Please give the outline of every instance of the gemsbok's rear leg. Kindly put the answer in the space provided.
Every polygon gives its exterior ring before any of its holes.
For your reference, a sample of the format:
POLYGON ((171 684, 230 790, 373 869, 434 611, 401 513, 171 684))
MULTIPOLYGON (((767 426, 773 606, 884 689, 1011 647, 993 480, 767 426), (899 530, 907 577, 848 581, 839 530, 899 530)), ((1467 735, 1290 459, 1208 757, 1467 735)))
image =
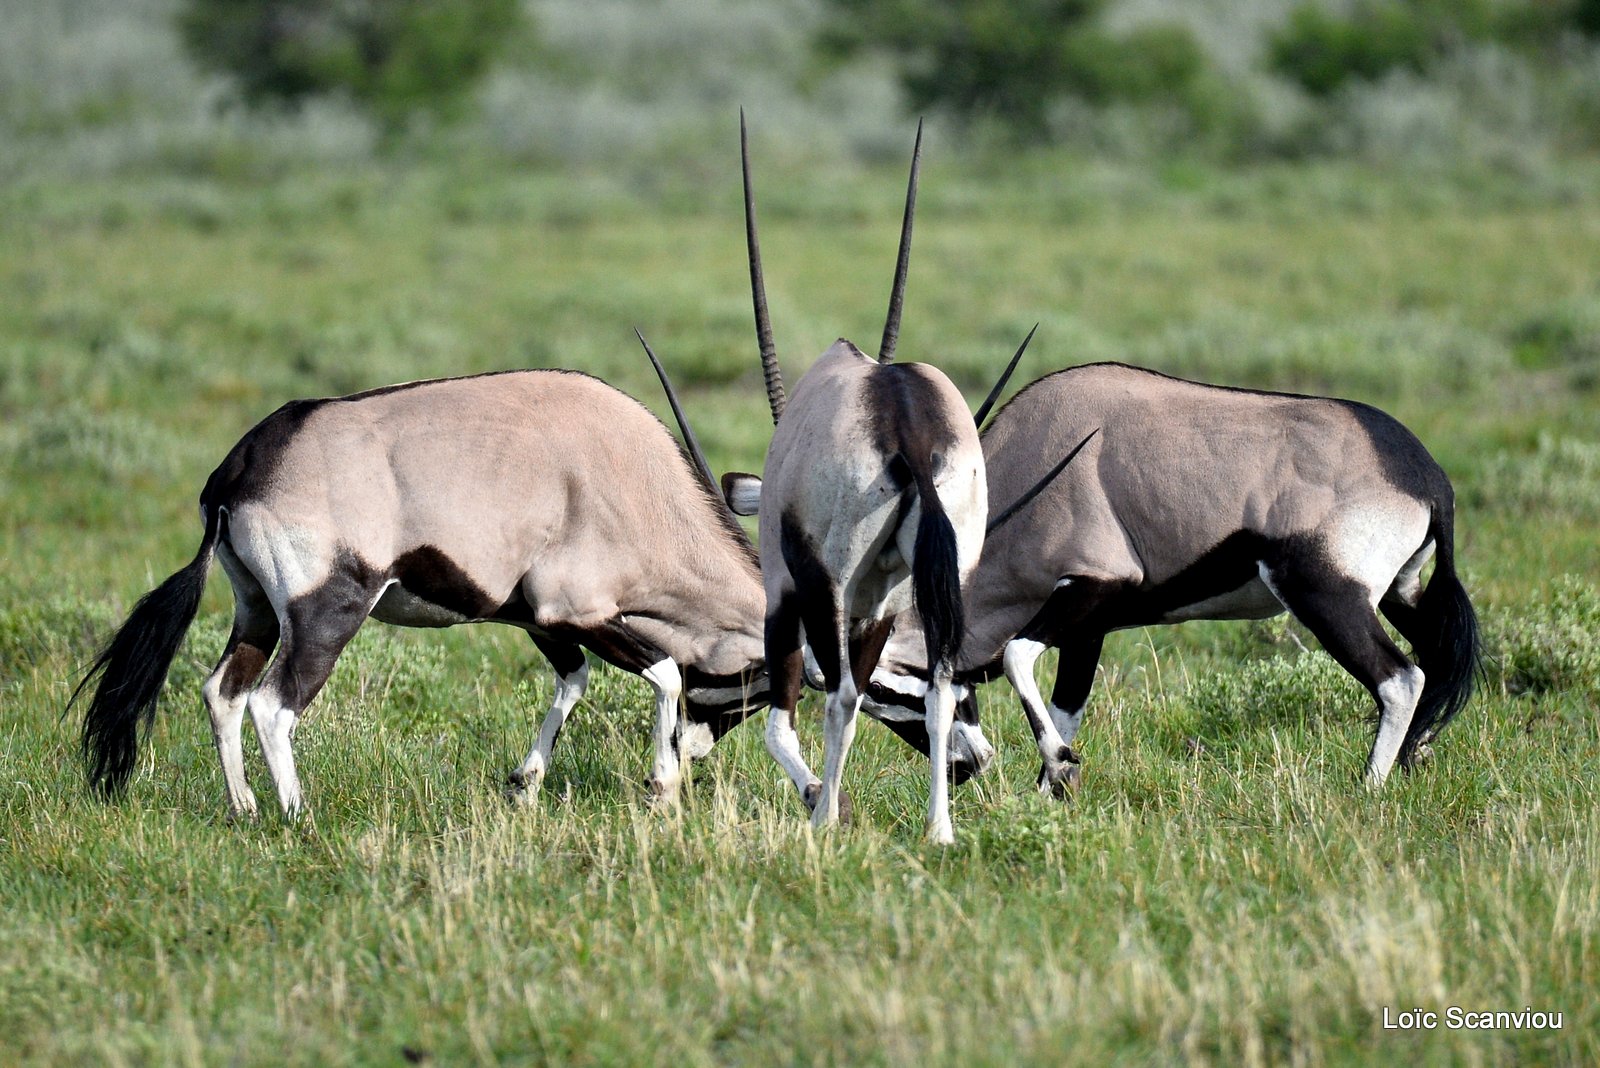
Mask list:
POLYGON ((526 759, 509 775, 506 792, 508 799, 521 804, 532 804, 537 798, 539 789, 550 765, 554 745, 570 712, 586 691, 589 672, 587 660, 581 646, 536 635, 530 635, 535 645, 551 663, 555 676, 551 705, 543 720, 536 740, 526 759))
POLYGON ((806 594, 801 609, 807 640, 823 673, 827 693, 824 710, 824 756, 820 790, 812 807, 812 826, 819 829, 842 821, 848 815, 843 800, 842 780, 844 768, 856 731, 860 699, 854 668, 849 659, 852 649, 848 620, 840 609, 841 598, 832 589, 813 589, 806 594))
POLYGON ((201 688, 210 719, 214 741, 223 773, 230 815, 234 819, 255 817, 257 810, 256 798, 245 778, 242 750, 242 725, 250 690, 260 676, 279 640, 279 622, 260 584, 242 566, 224 542, 219 544, 217 554, 232 583, 235 601, 234 625, 218 663, 201 688))
POLYGON ((248 708, 285 817, 298 816, 305 807, 292 752, 292 734, 298 719, 326 682, 340 654, 359 629, 384 587, 336 573, 320 588, 289 603, 279 621, 281 641, 277 654, 248 699, 248 708))
MULTIPOLYGON (((791 781, 809 810, 815 811, 821 796, 822 782, 803 759, 794 725, 794 717, 804 678, 804 649, 798 596, 791 592, 777 598, 769 608, 765 624, 765 647, 767 651, 771 701, 764 736, 766 748, 791 781)), ((826 673, 828 664, 837 662, 832 656, 825 660, 818 654, 818 664, 826 673)), ((841 799, 841 812, 846 808, 846 799, 841 799)))
POLYGON ((1373 695, 1380 709, 1379 724, 1367 765, 1366 780, 1371 787, 1381 786, 1389 775, 1404 740, 1425 683, 1423 672, 1402 653, 1385 631, 1373 607, 1374 598, 1359 582, 1333 573, 1320 574, 1289 566, 1261 565, 1261 576, 1271 590, 1297 620, 1308 628, 1335 660, 1373 695))

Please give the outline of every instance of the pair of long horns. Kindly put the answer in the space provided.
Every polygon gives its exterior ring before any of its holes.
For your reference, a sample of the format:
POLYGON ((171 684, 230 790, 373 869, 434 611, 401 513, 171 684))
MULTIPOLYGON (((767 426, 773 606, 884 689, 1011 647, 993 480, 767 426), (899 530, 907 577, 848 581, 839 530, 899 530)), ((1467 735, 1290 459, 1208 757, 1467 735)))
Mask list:
MULTIPOLYGON (((659 378, 692 460, 705 485, 729 513, 733 514, 718 484, 664 367, 640 331, 636 329, 636 334, 659 378)), ((985 532, 987 536, 1012 519, 1056 479, 1099 431, 1098 426, 1082 439, 1065 457, 1028 490, 987 524, 985 532)), ((974 419, 980 428, 990 408, 1013 371, 1037 328, 1037 324, 1022 343, 974 419)), ((748 533, 744 540, 749 543, 748 533)))
MULTIPOLYGON (((776 425, 787 403, 768 311, 761 263, 745 116, 741 107, 740 117, 741 156, 748 254, 756 330, 771 413, 776 425)), ((881 365, 893 362, 899 333, 912 236, 915 206, 920 166, 920 149, 924 125, 919 121, 908 183, 897 262, 878 360, 881 365)))

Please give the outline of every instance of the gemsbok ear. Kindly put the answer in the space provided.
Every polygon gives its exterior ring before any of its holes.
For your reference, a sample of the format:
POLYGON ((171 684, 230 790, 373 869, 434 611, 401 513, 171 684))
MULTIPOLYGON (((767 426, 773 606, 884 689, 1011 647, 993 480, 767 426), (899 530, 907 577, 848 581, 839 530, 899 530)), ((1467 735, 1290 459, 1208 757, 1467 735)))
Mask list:
POLYGON ((757 515, 759 510, 762 482, 760 477, 752 474, 740 472, 728 472, 721 477, 721 485, 723 494, 733 512, 738 515, 745 516, 757 515))

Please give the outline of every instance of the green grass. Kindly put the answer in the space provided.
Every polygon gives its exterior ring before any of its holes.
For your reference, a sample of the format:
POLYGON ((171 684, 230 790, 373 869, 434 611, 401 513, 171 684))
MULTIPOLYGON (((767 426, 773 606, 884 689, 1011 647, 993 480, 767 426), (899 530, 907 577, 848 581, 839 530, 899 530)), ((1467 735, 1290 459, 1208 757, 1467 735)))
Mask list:
MULTIPOLYGON (((1234 383, 1329 391, 1382 404, 1414 427, 1457 481, 1461 559, 1493 652, 1485 688, 1423 768, 1374 798, 1358 786, 1372 727, 1368 698, 1290 624, 1196 624, 1111 639, 1082 741, 1085 788, 1065 806, 1030 794, 1037 759, 1009 692, 991 686, 982 713, 1001 756, 991 775, 954 791, 955 848, 924 847, 925 767, 879 726, 863 725, 847 774, 856 825, 814 838, 753 724, 734 731, 702 765, 678 815, 644 808, 649 698, 639 682, 604 668, 562 738, 541 802, 529 811, 505 806, 498 784, 529 746, 552 681, 524 637, 502 628, 406 633, 372 625, 353 643, 296 742, 313 818, 230 826, 197 687, 224 638, 230 597, 216 575, 125 804, 104 807, 86 796, 64 701, 95 647, 139 595, 189 558, 200 536, 193 503, 210 469, 244 430, 287 398, 526 364, 579 366, 663 407, 630 327, 641 326, 681 382, 716 468, 758 469, 769 429, 753 350, 732 153, 643 174, 363 166, 242 181, 163 176, 14 182, 0 189, 0 758, 0 1045, 29 1063, 399 1063, 407 1049, 438 1062, 1154 1063, 1591 1062, 1600 1057, 1600 837, 1593 818, 1600 761, 1600 577, 1594 564, 1600 410, 1592 364, 1600 293, 1600 173, 1582 166, 1538 186, 1491 174, 1384 175, 1343 167, 1185 173, 1181 182, 1047 156, 1002 167, 929 157, 901 353, 938 362, 976 396, 1033 321, 1044 322, 1018 380, 1085 359, 1121 358, 1234 383), (1562 1010, 1561 1032, 1382 1032, 1382 1009, 1562 1010)), ((839 333, 874 343, 888 286, 903 174, 786 162, 760 169, 764 252, 780 351, 792 378, 839 333)))

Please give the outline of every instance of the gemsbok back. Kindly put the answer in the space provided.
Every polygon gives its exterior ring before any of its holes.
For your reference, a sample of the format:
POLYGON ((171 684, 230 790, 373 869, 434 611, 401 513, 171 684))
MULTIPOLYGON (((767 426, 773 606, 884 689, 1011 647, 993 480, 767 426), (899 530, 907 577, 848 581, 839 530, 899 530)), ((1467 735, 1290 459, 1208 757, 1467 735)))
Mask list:
POLYGON ((296 722, 326 681, 340 653, 368 616, 400 626, 431 627, 490 620, 523 628, 556 669, 553 700, 534 746, 509 783, 513 797, 531 799, 545 773, 558 732, 588 682, 584 648, 617 667, 644 676, 656 692, 652 790, 663 800, 675 797, 685 761, 704 755, 718 736, 767 701, 761 626, 765 604, 755 552, 712 481, 696 446, 692 464, 663 424, 640 403, 594 377, 569 371, 531 370, 403 384, 338 398, 287 403, 246 434, 211 475, 198 502, 204 534, 195 559, 142 599, 79 685, 73 701, 98 677, 81 729, 91 784, 107 797, 123 790, 136 766, 140 733, 152 721, 165 676, 198 609, 211 560, 219 559, 235 592, 235 621, 221 658, 202 688, 233 816, 253 815, 257 802, 244 777, 240 726, 249 711, 284 814, 295 815, 305 804, 290 747, 296 722))
MULTIPOLYGON (((1397 758, 1407 767, 1470 698, 1478 668, 1479 638, 1475 611, 1455 571, 1453 490, 1443 471, 1412 432, 1384 412, 1359 402, 1203 385, 1120 364, 1094 364, 1049 374, 1016 393, 982 434, 991 495, 1001 497, 1033 480, 1051 452, 1100 427, 1092 452, 1069 469, 1018 521, 992 533, 966 590, 967 631, 955 684, 961 703, 971 702, 970 687, 1003 671, 1020 698, 1043 758, 1039 788, 1060 794, 1077 779, 1077 759, 1070 747, 1080 729, 1105 634, 1117 629, 1201 619, 1262 619, 1288 610, 1374 698, 1381 713, 1365 776, 1373 787, 1383 784, 1397 758), (1059 668, 1048 707, 1033 676, 1037 659, 1050 646, 1060 649, 1059 668), (1380 611, 1413 648, 1406 658, 1378 620, 1380 611), (1425 588, 1419 574, 1431 556, 1437 563, 1425 588)), ((868 704, 909 706, 926 687, 928 661, 913 627, 897 630, 869 687, 868 704)))
MULTIPOLYGON (((767 599, 765 641, 773 694, 765 741, 801 793, 820 828, 841 818, 843 766, 854 735, 860 697, 896 617, 914 604, 925 636, 925 662, 935 666, 924 709, 932 769, 927 834, 935 843, 954 840, 948 807, 948 750, 955 704, 949 684, 963 629, 960 581, 976 562, 983 540, 988 498, 978 434, 964 398, 944 374, 925 364, 892 364, 899 327, 914 215, 921 131, 913 155, 897 266, 882 343, 876 361, 842 338, 821 355, 786 399, 766 306, 745 130, 740 120, 749 260, 758 339, 775 430, 760 479, 745 475, 726 476, 723 486, 736 511, 760 514, 760 561, 767 599), (800 755, 792 720, 804 673, 803 648, 809 643, 828 691, 824 717, 824 769, 819 782, 800 755)), ((977 732, 968 742, 982 742, 981 766, 993 752, 977 732)))

